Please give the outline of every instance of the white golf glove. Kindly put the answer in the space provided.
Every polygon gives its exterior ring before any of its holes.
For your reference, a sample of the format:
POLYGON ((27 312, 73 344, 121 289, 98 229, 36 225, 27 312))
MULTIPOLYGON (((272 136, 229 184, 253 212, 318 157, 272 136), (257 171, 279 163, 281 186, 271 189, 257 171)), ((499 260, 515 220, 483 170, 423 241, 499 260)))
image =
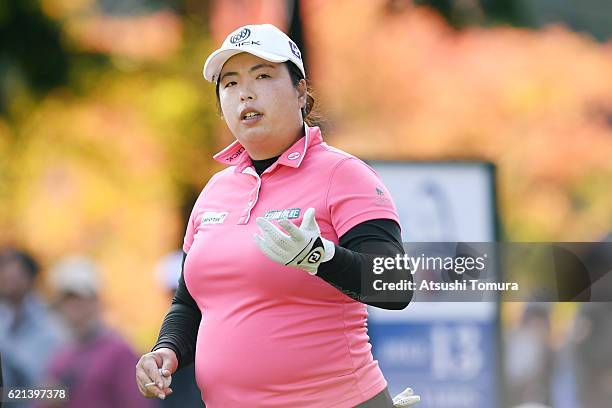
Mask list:
POLYGON ((406 388, 403 392, 394 397, 393 400, 394 407, 399 408, 403 408, 410 407, 420 402, 420 396, 414 395, 414 391, 410 388, 406 388))
POLYGON ((272 261, 304 270, 310 274, 316 275, 319 264, 331 260, 336 250, 333 242, 321 237, 319 227, 316 221, 314 208, 309 208, 304 214, 302 222, 299 228, 291 221, 287 219, 278 220, 279 225, 288 233, 286 234, 268 220, 258 216, 256 222, 260 229, 262 236, 255 234, 254 238, 261 251, 272 261))

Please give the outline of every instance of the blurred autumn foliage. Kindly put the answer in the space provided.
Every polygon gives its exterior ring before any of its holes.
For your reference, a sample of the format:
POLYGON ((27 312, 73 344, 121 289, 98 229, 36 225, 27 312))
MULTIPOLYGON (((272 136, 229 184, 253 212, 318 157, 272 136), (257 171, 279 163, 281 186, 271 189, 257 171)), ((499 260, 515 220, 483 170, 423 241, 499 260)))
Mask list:
MULTIPOLYGON (((44 15, 59 24, 61 43, 69 65, 67 82, 41 94, 30 80, 28 60, 19 57, 24 53, 7 53, 4 62, 13 62, 16 68, 5 70, 3 95, 8 95, 5 114, 0 119, 0 243, 29 248, 47 267, 67 254, 80 253, 90 255, 101 264, 105 283, 104 299, 110 324, 120 328, 142 349, 150 347, 168 304, 164 292, 154 277, 155 266, 164 253, 180 248, 184 229, 184 206, 191 201, 214 171, 210 158, 219 145, 213 136, 219 121, 214 100, 214 89, 201 78, 201 62, 212 47, 197 10, 188 21, 169 9, 147 10, 135 15, 104 15, 89 1, 45 1, 39 3, 44 15)), ((8 7, 9 17, 23 21, 39 21, 34 1, 13 3, 8 7)), ((22 43, 15 33, 15 49, 34 47, 37 40, 44 48, 43 37, 22 43)))
MULTIPOLYGON (((152 275, 160 256, 178 247, 184 230, 183 208, 219 168, 210 157, 230 141, 216 110, 213 87, 201 78, 201 63, 213 47, 207 28, 207 11, 196 2, 187 0, 181 10, 147 9, 138 14, 104 14, 92 6, 93 0, 44 0, 39 2, 43 15, 59 27, 59 41, 66 54, 66 82, 40 94, 29 89, 20 69, 4 69, 5 112, 0 117, 0 244, 14 244, 31 249, 47 266, 68 253, 78 252, 92 255, 103 267, 108 318, 144 350, 151 345, 168 302, 152 275)), ((366 159, 449 159, 478 158, 492 161, 498 166, 501 215, 506 240, 594 240, 612 228, 612 44, 602 44, 557 25, 537 31, 507 27, 452 29, 437 13, 423 6, 389 10, 384 0, 315 0, 302 2, 309 50, 309 73, 326 120, 325 136, 330 143, 366 159)))
POLYGON ((384 7, 385 1, 308 1, 307 22, 315 88, 333 126, 327 134, 333 144, 363 158, 406 159, 446 159, 479 158, 492 161, 498 166, 501 216, 506 239, 519 241, 594 240, 612 229, 612 69, 612 44, 600 44, 586 36, 553 25, 539 32, 507 27, 453 30, 431 8, 407 7, 394 14, 384 7))

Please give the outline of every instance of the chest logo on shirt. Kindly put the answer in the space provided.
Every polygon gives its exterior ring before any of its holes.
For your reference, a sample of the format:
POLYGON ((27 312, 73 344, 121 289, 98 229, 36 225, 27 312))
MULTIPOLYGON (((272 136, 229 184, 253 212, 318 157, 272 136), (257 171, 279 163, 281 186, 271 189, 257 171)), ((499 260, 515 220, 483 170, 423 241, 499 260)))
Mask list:
POLYGON ((299 218, 300 214, 300 208, 290 208, 292 209, 275 210, 271 210, 265 213, 264 218, 268 220, 290 219, 294 219, 299 218))
POLYGON ((202 215, 201 221, 201 225, 212 224, 222 224, 225 220, 225 219, 228 214, 228 212, 215 212, 207 211, 209 212, 204 212, 202 215))

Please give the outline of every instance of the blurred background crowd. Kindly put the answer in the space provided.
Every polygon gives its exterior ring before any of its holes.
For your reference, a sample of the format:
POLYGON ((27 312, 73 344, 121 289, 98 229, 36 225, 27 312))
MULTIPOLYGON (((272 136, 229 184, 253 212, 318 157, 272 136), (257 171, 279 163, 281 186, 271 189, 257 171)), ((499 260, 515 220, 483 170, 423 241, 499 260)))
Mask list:
MULTIPOLYGON (((73 388, 72 403, 89 400, 126 401, 106 406, 146 406, 153 403, 139 397, 132 374, 138 355, 152 347, 180 270, 174 251, 181 246, 186 217, 203 185, 220 167, 211 157, 233 140, 219 117, 212 86, 200 74, 205 57, 232 30, 244 24, 270 22, 289 33, 302 49, 326 141, 363 159, 407 160, 478 159, 495 163, 503 241, 598 241, 612 229, 612 3, 606 0, 199 0, 7 0, 0 2, 0 351, 5 385, 64 384, 73 388), (109 366, 109 355, 120 364, 109 366)), ((607 304, 507 304, 502 305, 506 407, 532 402, 555 407, 608 407, 612 398, 612 308, 607 304)), ((187 378, 183 395, 198 401, 198 392, 187 378)))

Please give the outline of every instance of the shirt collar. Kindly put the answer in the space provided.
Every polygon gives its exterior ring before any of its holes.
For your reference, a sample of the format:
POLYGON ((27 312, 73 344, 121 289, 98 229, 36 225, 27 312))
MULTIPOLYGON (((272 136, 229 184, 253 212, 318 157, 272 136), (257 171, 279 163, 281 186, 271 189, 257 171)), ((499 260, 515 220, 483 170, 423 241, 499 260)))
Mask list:
MULTIPOLYGON (((298 140, 281 155, 276 163, 297 169, 300 166, 309 148, 322 142, 322 136, 319 127, 310 127, 304 123, 305 135, 298 140)), ((252 165, 251 159, 243 145, 237 140, 213 156, 215 160, 226 165, 235 166, 235 172, 241 172, 247 167, 252 165)))

